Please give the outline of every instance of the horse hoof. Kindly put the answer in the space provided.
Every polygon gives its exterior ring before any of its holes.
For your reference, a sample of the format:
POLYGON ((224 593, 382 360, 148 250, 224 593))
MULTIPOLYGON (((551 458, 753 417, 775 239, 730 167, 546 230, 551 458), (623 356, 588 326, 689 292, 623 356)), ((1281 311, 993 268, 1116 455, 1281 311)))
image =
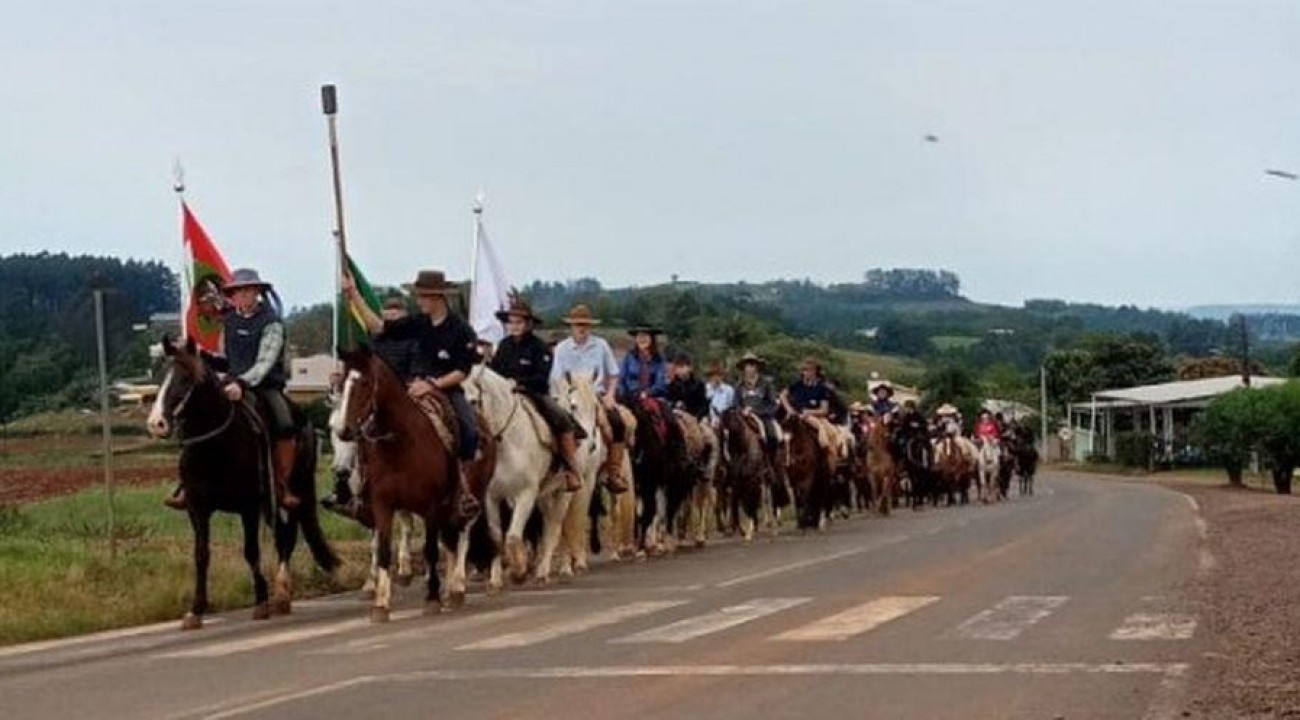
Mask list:
POLYGON ((364 589, 360 592, 360 596, 362 600, 367 601, 373 601, 376 596, 376 592, 374 588, 367 588, 369 589, 364 589))
POLYGON ((465 605, 466 599, 466 593, 462 590, 454 591, 448 593, 448 605, 450 609, 460 609, 465 605))
POLYGON ((378 607, 372 607, 370 611, 370 620, 372 624, 384 624, 389 622, 390 618, 390 611, 388 608, 378 607))
POLYGON ((183 618, 181 626, 182 631, 189 631, 201 629, 203 626, 202 616, 191 613, 187 613, 183 618))
POLYGON ((396 574, 393 581, 400 587, 409 587, 413 580, 413 574, 407 573, 409 574, 396 574))
POLYGON ((272 613, 277 616, 283 616, 292 614, 292 600, 286 597, 277 597, 272 599, 270 608, 272 613))
POLYGON ((694 546, 697 550, 702 549, 706 547, 706 541, 703 539, 696 539, 694 542, 694 546))
POLYGON ((544 576, 535 576, 532 584, 536 587, 543 588, 551 586, 552 581, 549 575, 544 576))
POLYGON ((485 590, 487 597, 495 597, 501 595, 504 587, 499 583, 489 582, 485 590))
POLYGON ((439 615, 448 610, 441 602, 434 600, 430 600, 425 603, 423 610, 423 615, 427 617, 439 615))
POLYGON ((271 617, 271 610, 269 604, 265 602, 257 604, 253 609, 252 618, 255 621, 266 620, 271 617))

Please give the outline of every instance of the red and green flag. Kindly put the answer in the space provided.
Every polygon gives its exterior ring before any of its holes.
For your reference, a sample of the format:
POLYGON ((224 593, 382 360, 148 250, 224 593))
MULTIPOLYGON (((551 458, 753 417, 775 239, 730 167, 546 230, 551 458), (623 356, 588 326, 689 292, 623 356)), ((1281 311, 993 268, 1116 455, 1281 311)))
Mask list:
POLYGON ((185 247, 187 264, 184 291, 187 295, 185 299, 184 333, 187 338, 193 339, 198 346, 210 352, 218 352, 222 326, 221 310, 224 302, 221 290, 230 277, 230 269, 219 251, 186 204, 182 201, 183 223, 183 242, 185 247))
MULTIPOLYGON (((337 315, 335 319, 338 345, 343 349, 348 350, 354 349, 369 337, 363 322, 345 297, 340 295, 337 306, 337 315)), ((358 291, 359 296, 370 310, 377 314, 381 313, 381 301, 371 284, 350 256, 345 254, 344 261, 358 291)))

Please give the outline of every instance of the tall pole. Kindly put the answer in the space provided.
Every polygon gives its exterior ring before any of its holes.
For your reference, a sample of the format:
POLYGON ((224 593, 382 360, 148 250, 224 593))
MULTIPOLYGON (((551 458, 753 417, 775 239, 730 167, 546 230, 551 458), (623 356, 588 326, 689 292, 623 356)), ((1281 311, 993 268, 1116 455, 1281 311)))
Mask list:
POLYGON ((480 189, 477 193, 471 207, 473 224, 472 231, 472 245, 471 262, 469 275, 470 283, 468 290, 464 295, 466 301, 465 316, 472 319, 473 303, 479 280, 478 275, 478 260, 480 249, 480 233, 482 225, 482 216, 484 209, 484 192, 480 189))
POLYGON ((1250 354, 1248 330, 1246 315, 1243 313, 1239 315, 1240 321, 1241 342, 1242 356, 1242 366, 1241 370, 1243 383, 1246 388, 1251 386, 1250 354))
POLYGON ((1048 445, 1048 441, 1047 437, 1048 427, 1047 410, 1048 412, 1047 389, 1047 372, 1045 364, 1040 366, 1040 454, 1045 457, 1048 445))
MULTIPOLYGON (((336 88, 332 83, 321 86, 322 109, 327 120, 335 214, 335 227, 333 234, 336 242, 335 283, 333 322, 333 352, 337 359, 337 349, 340 344, 340 333, 345 329, 340 327, 338 300, 341 293, 341 278, 347 253, 341 178, 340 157, 337 124, 337 97, 336 88)), ((352 339, 348 338, 349 345, 352 339)))
POLYGON ((174 162, 173 175, 173 189, 182 208, 181 228, 182 246, 180 269, 180 281, 179 285, 180 297, 179 309, 180 337, 182 344, 188 339, 188 315, 192 294, 193 273, 191 267, 191 255, 185 224, 185 187, 183 167, 179 158, 174 162))
POLYGON ((108 381, 104 315, 103 288, 97 287, 93 290, 97 344, 102 435, 103 470, 107 505, 107 529, 109 544, 110 559, 115 559, 117 554, 115 526, 115 510, 112 465, 112 448, 109 409, 108 381))

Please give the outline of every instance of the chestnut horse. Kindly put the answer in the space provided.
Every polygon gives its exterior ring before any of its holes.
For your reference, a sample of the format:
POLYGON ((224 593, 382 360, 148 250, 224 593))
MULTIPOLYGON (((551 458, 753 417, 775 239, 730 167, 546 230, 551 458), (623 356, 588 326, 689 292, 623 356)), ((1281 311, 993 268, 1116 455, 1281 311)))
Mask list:
POLYGON ((168 337, 161 343, 171 363, 148 419, 148 431, 159 440, 177 435, 181 450, 179 460, 180 481, 187 497, 187 510, 194 537, 195 587, 190 610, 183 619, 182 629, 199 629, 208 608, 208 580, 211 516, 218 511, 240 515, 244 545, 243 553, 252 575, 255 601, 254 620, 290 612, 292 589, 290 563, 300 529, 317 565, 326 572, 332 572, 340 563, 321 530, 315 499, 316 448, 314 432, 294 409, 299 426, 297 459, 288 486, 303 502, 294 510, 273 510, 271 467, 267 445, 267 430, 248 405, 228 401, 214 372, 197 352, 193 339, 178 349, 168 337), (278 562, 273 603, 268 601, 268 584, 260 569, 259 515, 265 516, 274 533, 278 562))
POLYGON ((819 430, 805 419, 796 416, 787 418, 780 424, 788 439, 788 452, 787 475, 793 487, 799 528, 804 530, 821 527, 823 516, 828 509, 831 470, 826 457, 826 452, 819 440, 819 430))
MULTIPOLYGON (((425 526, 423 555, 428 572, 425 612, 432 614, 442 610, 441 585, 437 569, 439 539, 455 551, 455 559, 447 563, 449 606, 456 607, 464 603, 470 527, 475 518, 461 517, 459 467, 454 448, 449 448, 420 407, 408 397, 406 388, 388 365, 365 346, 356 351, 341 353, 345 368, 344 389, 334 431, 346 441, 356 440, 360 447, 365 482, 362 491, 363 523, 373 525, 377 538, 377 578, 371 616, 373 622, 386 622, 390 618, 392 593, 392 536, 395 514, 404 510, 421 519, 425 526)), ((485 447, 470 473, 473 478, 483 478, 494 459, 490 437, 485 439, 485 447)), ((481 482, 470 491, 481 495, 481 482)))
POLYGON ((898 472, 891 446, 892 437, 889 424, 882 419, 875 419, 870 423, 866 439, 868 447, 867 454, 868 475, 870 483, 872 500, 878 513, 886 516, 890 514, 895 496, 898 472))
POLYGON ((738 529, 746 543, 752 541, 758 520, 764 487, 770 487, 775 481, 775 473, 768 460, 761 434, 742 409, 734 407, 725 411, 720 418, 721 449, 725 463, 724 486, 729 507, 729 518, 734 528, 738 529))

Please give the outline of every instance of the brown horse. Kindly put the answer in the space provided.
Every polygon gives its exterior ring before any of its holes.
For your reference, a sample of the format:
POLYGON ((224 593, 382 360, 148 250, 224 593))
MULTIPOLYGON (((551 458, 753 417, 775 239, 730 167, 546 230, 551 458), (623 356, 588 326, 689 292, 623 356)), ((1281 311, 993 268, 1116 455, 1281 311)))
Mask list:
MULTIPOLYGON (((424 559, 429 569, 425 611, 431 614, 442 610, 440 579, 436 570, 440 537, 448 548, 456 548, 455 561, 447 563, 449 606, 456 607, 465 602, 465 578, 470 526, 475 519, 461 516, 459 469, 455 454, 418 405, 408 397, 406 388, 386 363, 364 346, 359 351, 343 353, 345 379, 335 432, 345 440, 358 441, 365 482, 361 495, 363 502, 363 524, 373 525, 378 541, 378 576, 371 616, 373 622, 386 622, 390 616, 392 591, 390 575, 392 536, 395 512, 406 511, 421 518, 425 525, 424 559)), ((486 436, 483 457, 470 474, 477 480, 491 475, 481 466, 492 463, 491 438, 486 436)), ((472 489, 481 502, 484 482, 477 482, 472 489)))
POLYGON ((722 485, 725 489, 730 522, 734 528, 739 530, 746 543, 752 541, 758 518, 764 487, 770 488, 776 481, 774 470, 768 460, 762 437, 752 421, 738 408, 731 408, 723 413, 720 420, 721 445, 725 468, 722 485))
POLYGON ((867 455, 868 473, 871 488, 872 500, 878 513, 887 516, 891 512, 897 485, 898 471, 891 446, 892 434, 888 423, 881 419, 875 419, 870 424, 866 440, 868 447, 867 455))
POLYGON ((820 443, 818 429, 801 417, 793 416, 781 421, 782 428, 789 439, 788 452, 787 475, 793 487, 798 520, 797 526, 804 530, 820 527, 824 515, 828 510, 831 469, 827 460, 826 451, 820 443))

